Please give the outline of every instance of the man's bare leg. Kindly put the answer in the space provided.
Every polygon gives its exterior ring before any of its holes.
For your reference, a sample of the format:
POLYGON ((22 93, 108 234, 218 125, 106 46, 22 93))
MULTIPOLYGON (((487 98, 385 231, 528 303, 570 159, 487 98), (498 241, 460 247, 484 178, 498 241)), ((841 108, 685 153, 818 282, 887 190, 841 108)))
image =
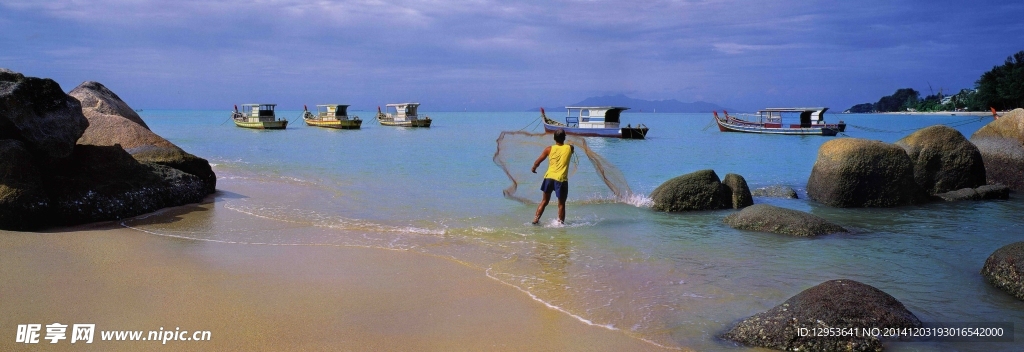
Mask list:
MULTIPOLYGON (((536 211, 534 220, 533 220, 532 224, 538 224, 546 206, 547 206, 550 200, 551 192, 546 190, 543 195, 542 199, 536 211)), ((561 210, 561 205, 560 208, 561 210)))
POLYGON ((562 198, 558 198, 558 216, 559 222, 564 224, 565 216, 565 207, 566 199, 562 198))

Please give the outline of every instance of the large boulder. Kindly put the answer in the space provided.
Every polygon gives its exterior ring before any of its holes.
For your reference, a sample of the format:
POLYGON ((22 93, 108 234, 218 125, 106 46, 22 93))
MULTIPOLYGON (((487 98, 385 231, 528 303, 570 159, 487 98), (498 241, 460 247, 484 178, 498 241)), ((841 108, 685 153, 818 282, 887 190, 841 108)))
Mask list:
POLYGON ((787 198, 792 199, 797 199, 798 197, 797 192, 790 187, 785 186, 781 185, 773 185, 755 189, 751 192, 752 196, 765 197, 787 198))
POLYGON ((141 163, 118 146, 78 145, 69 162, 49 178, 49 191, 52 197, 54 221, 60 221, 62 225, 119 219, 152 212, 166 207, 199 202, 207 195, 202 181, 195 176, 169 167, 153 163, 141 163))
POLYGON ((26 147, 35 154, 45 158, 58 160, 70 156, 77 140, 88 126, 89 122, 83 115, 78 101, 64 93, 59 84, 50 79, 30 77, 5 69, 0 68, 0 139, 15 139, 24 142, 26 147))
POLYGON ((722 182, 725 186, 729 188, 732 197, 730 197, 732 208, 739 209, 753 205, 753 199, 749 188, 745 180, 741 175, 730 173, 727 174, 722 182))
POLYGON ((652 209, 659 211, 673 212, 699 210, 727 209, 732 208, 732 190, 723 184, 718 176, 713 170, 707 169, 679 176, 665 182, 654 190, 650 195, 653 201, 652 209))
POLYGON ((977 146, 984 161, 988 183, 1006 185, 1016 191, 1024 190, 1024 109, 1016 109, 985 125, 972 135, 970 141, 977 146))
POLYGON ((936 125, 921 129, 899 140, 895 144, 905 150, 913 164, 914 181, 920 186, 922 190, 931 194, 936 194, 964 188, 973 188, 986 184, 985 168, 982 156, 977 147, 966 139, 959 131, 944 125, 936 125))
POLYGON ((983 266, 981 273, 986 279, 992 285, 1007 292, 1020 300, 1024 300, 1024 242, 1015 242, 1000 248, 990 255, 983 266))
POLYGON ((49 206, 49 201, 41 181, 39 172, 33 160, 33 156, 21 141, 8 139, 0 141, 0 228, 5 229, 21 230, 30 229, 28 225, 40 222, 46 210, 49 206))
POLYGON ((68 93, 80 101, 83 111, 92 111, 100 114, 120 116, 144 127, 149 130, 149 128, 139 115, 118 96, 113 92, 99 82, 91 81, 86 81, 68 93))
POLYGON ((808 289, 792 297, 780 305, 745 319, 719 337, 747 345, 790 351, 882 351, 882 343, 877 337, 860 335, 831 337, 811 336, 812 329, 829 328, 851 329, 874 328, 913 328, 922 326, 921 321, 900 302, 890 295, 874 287, 852 280, 841 279, 828 281, 808 289))
POLYGON ((147 213, 166 207, 198 202, 214 190, 215 177, 206 161, 186 153, 153 133, 144 125, 125 117, 101 112, 123 113, 127 105, 101 85, 93 82, 78 90, 91 105, 85 112, 97 123, 91 126, 77 99, 63 93, 53 80, 26 77, 0 68, 0 230, 29 230, 48 227, 118 219, 147 213), (135 156, 128 153, 117 141, 132 143, 135 156), (76 144, 80 137, 104 145, 76 144), (87 128, 92 132, 82 137, 87 128))
POLYGON ((841 138, 828 141, 820 147, 817 158, 808 181, 807 192, 810 199, 835 207, 892 207, 918 203, 928 199, 914 180, 913 163, 904 150, 898 146, 877 141, 853 138, 841 138))
POLYGON ((755 204, 728 216, 724 219, 725 223, 734 228, 744 230, 775 233, 780 234, 798 236, 814 236, 835 233, 848 232, 844 228, 812 214, 765 204, 755 204))
POLYGON ((208 161, 190 154, 151 131, 136 113, 114 93, 100 83, 89 81, 80 85, 70 92, 71 95, 83 101, 83 112, 90 122, 90 126, 78 141, 79 144, 104 146, 119 145, 132 155, 137 161, 155 163, 171 167, 199 177, 204 183, 204 188, 208 194, 215 191, 216 177, 208 161))

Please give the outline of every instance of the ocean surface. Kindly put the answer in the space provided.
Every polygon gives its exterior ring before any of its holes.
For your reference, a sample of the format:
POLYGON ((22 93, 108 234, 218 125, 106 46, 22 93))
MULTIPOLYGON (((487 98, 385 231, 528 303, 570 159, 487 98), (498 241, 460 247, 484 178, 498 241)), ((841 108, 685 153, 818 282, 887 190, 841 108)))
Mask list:
MULTIPOLYGON (((627 200, 613 197, 584 157, 572 177, 566 224, 555 223, 556 204, 549 205, 540 226, 529 225, 536 206, 507 199, 501 193, 512 182, 492 160, 501 131, 537 131, 537 112, 426 112, 435 120, 431 128, 416 129, 379 126, 368 111, 352 111, 365 119, 362 130, 333 130, 304 126, 299 111, 278 111, 278 115, 293 120, 286 131, 263 131, 238 128, 228 121, 229 111, 147 110, 139 113, 154 132, 214 164, 220 190, 214 202, 202 207, 185 207, 130 219, 122 224, 151 234, 247 245, 357 246, 418 252, 460 262, 584 323, 606 327, 660 346, 701 350, 743 350, 750 349, 714 338, 738 321, 771 308, 807 288, 832 279, 852 279, 877 287, 898 299, 924 322, 1015 322, 1016 343, 889 342, 888 350, 1024 350, 1024 303, 987 284, 979 273, 986 258, 999 247, 1024 239, 1024 202, 1018 192, 1008 201, 941 203, 886 209, 832 209, 808 200, 804 189, 820 144, 834 138, 857 137, 893 142, 919 128, 937 124, 952 124, 967 137, 991 119, 960 116, 826 115, 830 123, 842 119, 852 126, 840 137, 760 135, 718 132, 709 114, 623 113, 623 123, 643 123, 651 129, 646 140, 587 138, 588 145, 621 172, 635 196, 627 200), (785 184, 797 190, 801 199, 757 198, 753 201, 809 212, 851 229, 852 233, 805 239, 731 229, 722 220, 734 210, 671 214, 651 211, 645 196, 667 179, 702 169, 743 175, 751 188, 785 184)), ((515 165, 527 169, 544 146, 540 144, 513 144, 507 151, 529 156, 515 165)), ((521 194, 539 197, 540 174, 519 184, 521 194)))

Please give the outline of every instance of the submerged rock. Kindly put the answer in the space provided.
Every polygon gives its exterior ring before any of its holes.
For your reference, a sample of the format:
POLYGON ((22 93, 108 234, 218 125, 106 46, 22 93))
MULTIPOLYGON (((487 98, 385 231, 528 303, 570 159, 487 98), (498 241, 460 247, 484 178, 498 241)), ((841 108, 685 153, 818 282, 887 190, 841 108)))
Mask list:
POLYGON ((936 125, 921 129, 899 140, 895 144, 905 150, 913 164, 913 173, 915 182, 920 186, 922 190, 931 194, 936 194, 964 188, 973 188, 986 184, 985 166, 980 152, 977 147, 966 139, 959 131, 944 125, 936 125))
MULTIPOLYGON (((78 101, 64 93, 56 82, 50 79, 30 77, 0 68, 0 139, 14 139, 23 142, 28 149, 38 156, 48 159, 62 159, 71 155, 76 142, 90 123, 83 115, 78 101)), ((52 160, 37 160, 37 163, 46 163, 57 162, 52 160)))
POLYGON ((659 211, 673 212, 701 210, 728 209, 732 207, 732 190, 721 182, 718 176, 713 170, 707 169, 679 176, 665 182, 654 190, 651 194, 653 202, 652 209, 659 211))
POLYGON ((972 135, 970 140, 979 150, 983 159, 988 183, 993 184, 1003 184, 1014 190, 1024 190, 1024 109, 1016 109, 993 121, 981 128, 972 135))
POLYGON ((976 200, 980 200, 981 196, 972 188, 965 188, 957 190, 943 193, 935 194, 935 196, 945 201, 953 201, 976 200))
POLYGON ((750 190, 745 180, 741 175, 729 173, 722 182, 727 187, 728 187, 731 193, 731 204, 733 209, 740 209, 754 204, 750 190))
POLYGON ((833 207, 891 207, 914 204, 926 200, 926 196, 914 180, 913 164, 904 150, 896 145, 856 138, 841 138, 828 141, 820 147, 817 158, 808 181, 807 192, 811 199, 833 207))
POLYGON ((152 132, 135 112, 115 94, 100 83, 90 81, 81 84, 69 93, 84 102, 83 111, 90 122, 90 126, 78 141, 78 144, 104 146, 119 145, 132 155, 137 161, 155 163, 171 167, 199 177, 204 183, 203 189, 209 194, 215 192, 216 176, 207 160, 195 156, 186 152, 167 140, 152 132))
POLYGON ((1002 185, 985 185, 974 189, 979 194, 980 198, 984 200, 997 199, 1005 200, 1009 198, 1009 194, 1010 190, 1008 186, 1002 185))
POLYGON ((724 219, 725 223, 734 228, 744 230, 764 232, 798 236, 814 236, 834 233, 847 232, 847 230, 824 219, 811 214, 795 210, 783 208, 765 204, 757 204, 748 207, 737 213, 729 215, 724 219))
POLYGON ((874 287, 852 280, 841 279, 828 281, 808 289, 792 297, 779 306, 745 319, 718 337, 747 345, 789 351, 882 351, 882 343, 878 338, 871 336, 851 336, 831 337, 809 336, 809 331, 816 328, 874 328, 878 327, 897 328, 922 327, 921 321, 900 302, 890 295, 874 287))
POLYGON ((797 192, 793 189, 789 187, 781 185, 772 185, 770 186, 758 188, 752 191, 752 196, 767 197, 785 198, 794 199, 798 198, 797 192))
POLYGON ((1024 300, 1024 242, 1016 242, 1000 248, 990 255, 987 259, 982 269, 981 273, 990 284, 1012 295, 1020 300, 1024 300))

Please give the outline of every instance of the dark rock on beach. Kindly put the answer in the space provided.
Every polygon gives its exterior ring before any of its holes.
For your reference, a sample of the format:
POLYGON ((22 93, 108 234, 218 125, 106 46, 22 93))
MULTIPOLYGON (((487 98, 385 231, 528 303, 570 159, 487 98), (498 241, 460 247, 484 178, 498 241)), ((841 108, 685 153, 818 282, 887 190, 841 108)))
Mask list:
POLYGON ((775 233, 780 234, 798 236, 814 236, 834 233, 847 232, 844 228, 812 214, 765 204, 755 204, 728 216, 724 219, 725 223, 734 228, 744 230, 775 233))
POLYGON ((990 255, 983 266, 981 273, 990 284, 1012 295, 1020 300, 1024 300, 1024 242, 1016 242, 1000 248, 990 255))
POLYGON ((893 144, 854 138, 841 138, 828 141, 820 147, 817 158, 808 181, 807 192, 810 199, 835 207, 892 207, 919 203, 927 200, 926 196, 914 180, 914 167, 911 160, 903 149, 893 144))
POLYGON ((49 206, 49 200, 43 189, 38 169, 32 161, 33 157, 23 143, 17 140, 0 140, 0 229, 27 230, 27 225, 40 222, 40 216, 45 216, 45 211, 49 206))
POLYGON ((652 209, 659 211, 674 212, 700 210, 733 209, 733 190, 724 184, 712 169, 698 171, 673 178, 665 182, 654 190, 651 194, 653 203, 652 209))
POLYGON ((966 139, 959 131, 944 125, 937 125, 921 129, 899 140, 895 144, 905 150, 913 164, 913 173, 915 182, 928 194, 937 194, 965 188, 973 188, 986 184, 985 166, 980 152, 977 147, 966 139))
POLYGON ((51 80, 28 77, 0 68, 0 230, 26 230, 124 218, 154 211, 166 207, 198 202, 214 191, 215 176, 207 162, 183 151, 164 139, 152 133, 123 101, 99 83, 88 82, 75 92, 88 103, 85 113, 76 98, 63 93, 57 83, 51 80), (125 151, 120 142, 133 146, 134 156, 125 151), (125 114, 129 116, 111 115, 106 113, 125 114))
POLYGON ((866 336, 820 337, 802 333, 817 328, 910 328, 923 326, 920 320, 900 302, 890 295, 874 287, 852 280, 841 279, 828 281, 808 289, 792 297, 779 306, 745 319, 718 337, 746 345, 793 351, 879 351, 883 349, 882 342, 876 337, 866 336))
POLYGON ((981 274, 990 283, 1000 290, 1005 291, 1019 300, 1024 301, 1024 241, 1019 241, 1019 243, 1010 244, 999 249, 992 253, 985 262, 985 266, 981 267, 981 274))
POLYGON ((207 194, 203 188, 203 184, 197 177, 169 167, 153 163, 140 163, 118 146, 78 145, 75 150, 69 164, 51 176, 49 187, 56 217, 69 224, 111 220, 147 213, 167 207, 200 202, 207 194))
POLYGON ((0 68, 0 139, 13 139, 21 141, 33 153, 48 160, 37 160, 48 164, 71 155, 73 149, 78 138, 88 126, 89 122, 83 115, 79 102, 62 91, 58 83, 50 79, 30 77, 0 68))
POLYGON ((793 189, 789 187, 780 185, 772 185, 770 186, 758 188, 752 191, 752 196, 765 197, 785 198, 794 199, 798 198, 797 192, 793 189))
POLYGON ((216 184, 216 177, 207 160, 195 156, 186 152, 167 140, 152 132, 136 113, 114 93, 100 83, 90 81, 81 84, 68 94, 83 101, 83 112, 91 124, 79 140, 77 144, 106 146, 119 145, 140 162, 149 162, 168 166, 196 176, 204 183, 203 189, 208 193, 214 193, 216 184))
POLYGON ((728 187, 731 193, 731 204, 733 209, 740 209, 754 204, 750 190, 745 180, 741 175, 731 173, 727 174, 722 182, 727 187, 728 187))
POLYGON ((1024 190, 1024 109, 1016 109, 982 127, 972 135, 970 141, 978 147, 984 162, 988 184, 1003 184, 1016 191, 1024 190))

